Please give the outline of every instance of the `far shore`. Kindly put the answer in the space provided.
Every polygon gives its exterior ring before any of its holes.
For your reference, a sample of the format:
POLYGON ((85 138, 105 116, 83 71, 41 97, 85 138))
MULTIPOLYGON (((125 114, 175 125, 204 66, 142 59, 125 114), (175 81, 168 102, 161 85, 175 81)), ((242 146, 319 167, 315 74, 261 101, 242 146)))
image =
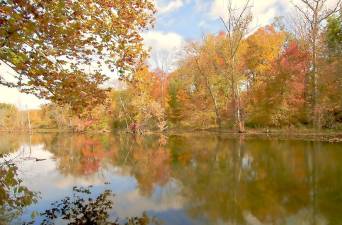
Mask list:
MULTIPOLYGON (((257 138, 268 139, 277 139, 275 140, 283 139, 290 140, 288 139, 315 141, 322 141, 335 143, 342 142, 342 130, 322 129, 323 130, 305 129, 301 128, 281 129, 259 128, 261 129, 246 129, 246 132, 242 133, 238 133, 231 129, 219 129, 215 128, 205 129, 170 129, 164 132, 152 131, 146 131, 141 135, 168 135, 166 136, 175 135, 204 135, 211 134, 235 137, 257 138)), ((127 133, 127 135, 136 135, 124 130, 118 130, 114 131, 106 130, 89 130, 81 132, 76 132, 71 129, 43 129, 21 130, 8 130, 0 129, 0 133, 21 134, 33 134, 56 133, 62 133, 85 134, 91 134, 116 133, 127 133)))

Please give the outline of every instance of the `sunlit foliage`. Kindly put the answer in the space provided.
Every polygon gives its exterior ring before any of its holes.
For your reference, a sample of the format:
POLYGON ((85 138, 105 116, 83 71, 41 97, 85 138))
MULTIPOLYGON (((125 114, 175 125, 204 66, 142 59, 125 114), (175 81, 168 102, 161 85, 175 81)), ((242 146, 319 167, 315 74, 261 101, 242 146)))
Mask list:
POLYGON ((138 0, 134 1, 126 1, 118 0, 110 1, 104 0, 66 1, 62 0, 52 1, 22 0, 18 1, 10 0, 0 0, 0 59, 17 73, 15 82, 6 80, 2 73, 0 80, 1 85, 18 87, 26 93, 32 93, 42 98, 48 99, 58 104, 69 104, 72 110, 78 113, 103 102, 106 96, 104 89, 99 87, 109 78, 104 75, 104 68, 110 69, 113 74, 118 74, 123 78, 127 77, 147 57, 146 52, 143 48, 142 38, 140 32, 148 29, 153 22, 155 10, 153 1, 138 0))

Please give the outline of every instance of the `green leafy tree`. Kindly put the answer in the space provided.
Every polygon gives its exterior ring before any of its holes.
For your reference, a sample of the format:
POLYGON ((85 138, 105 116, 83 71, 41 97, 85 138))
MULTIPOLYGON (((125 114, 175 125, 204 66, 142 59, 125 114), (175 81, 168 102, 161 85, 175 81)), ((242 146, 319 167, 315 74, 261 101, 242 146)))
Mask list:
POLYGON ((342 75, 342 23, 341 14, 329 17, 325 32, 323 38, 325 42, 325 46, 322 52, 322 56, 319 63, 321 70, 319 74, 319 92, 320 94, 319 99, 321 106, 321 114, 320 118, 321 124, 324 128, 337 128, 341 127, 342 121, 342 75))
POLYGON ((328 22, 327 26, 326 35, 327 44, 330 52, 333 53, 332 55, 342 56, 342 14, 338 15, 340 16, 332 16, 328 18, 328 22))

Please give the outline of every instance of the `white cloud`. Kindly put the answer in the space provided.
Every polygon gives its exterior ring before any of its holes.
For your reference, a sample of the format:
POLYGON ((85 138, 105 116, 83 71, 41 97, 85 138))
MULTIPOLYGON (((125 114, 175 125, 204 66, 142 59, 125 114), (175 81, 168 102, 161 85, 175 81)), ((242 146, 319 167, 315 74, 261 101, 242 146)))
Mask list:
MULTIPOLYGON (((251 1, 253 17, 253 21, 251 25, 252 29, 253 28, 261 26, 264 26, 272 22, 273 18, 280 15, 278 11, 281 8, 288 7, 291 5, 289 1, 285 0, 255 0, 251 1)), ((211 7, 210 14, 212 18, 216 18, 221 17, 225 18, 227 14, 227 0, 214 0, 211 7)), ((245 5, 245 1, 233 1, 234 7, 240 9, 245 5)))
POLYGON ((44 104, 44 101, 39 99, 35 96, 26 94, 20 93, 17 89, 4 87, 0 86, 0 103, 6 103, 16 105, 18 108, 23 109, 36 109, 40 108, 41 105, 44 104))
POLYGON ((180 47, 184 42, 184 41, 183 37, 176 33, 168 33, 156 31, 151 31, 144 34, 143 35, 145 45, 149 47, 152 47, 153 50, 161 49, 165 49, 166 50, 171 51, 180 47))
POLYGON ((169 70, 172 69, 174 63, 177 58, 178 54, 185 42, 182 36, 176 33, 167 33, 156 31, 150 31, 143 35, 144 39, 144 43, 146 47, 151 48, 151 56, 149 62, 150 66, 154 69, 158 67, 169 70))
POLYGON ((141 215, 145 211, 152 212, 161 212, 166 211, 171 209, 175 210, 183 208, 184 202, 184 198, 179 194, 180 190, 179 183, 175 180, 171 180, 166 184, 162 186, 156 186, 153 193, 150 197, 146 197, 141 194, 139 190, 139 185, 132 190, 127 190, 123 192, 116 196, 116 203, 114 206, 114 211, 123 217, 131 217, 137 215, 141 215))
MULTIPOLYGON (((290 14, 294 12, 295 9, 294 4, 302 5, 300 0, 253 0, 251 1, 253 17, 253 21, 250 28, 254 29, 261 26, 264 26, 271 23, 275 17, 281 16, 286 17, 290 14)), ((213 0, 210 11, 210 15, 212 19, 217 19, 215 18, 221 17, 225 18, 227 14, 227 0, 213 0)), ((241 8, 245 3, 245 1, 233 0, 234 8, 241 8)), ((326 5, 330 8, 336 4, 338 0, 328 0, 326 5)))
MULTIPOLYGON (((338 0, 327 0, 326 3, 325 2, 327 8, 332 8, 336 7, 336 5, 338 2, 338 0)), ((290 1, 296 4, 304 6, 303 2, 300 0, 294 0, 290 1)))
POLYGON ((210 7, 211 3, 211 1, 203 0, 197 0, 194 2, 196 11, 203 13, 203 12, 207 12, 210 7))
POLYGON ((161 0, 157 0, 156 5, 157 5, 158 13, 163 14, 169 13, 174 11, 182 7, 185 3, 185 1, 183 0, 171 0, 167 2, 161 0))

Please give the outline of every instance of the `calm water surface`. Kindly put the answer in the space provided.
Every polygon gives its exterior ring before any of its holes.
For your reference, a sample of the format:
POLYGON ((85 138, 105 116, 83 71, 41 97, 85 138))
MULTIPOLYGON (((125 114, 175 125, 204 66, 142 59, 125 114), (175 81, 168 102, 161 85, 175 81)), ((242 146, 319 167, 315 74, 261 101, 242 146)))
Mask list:
MULTIPOLYGON (((124 135, 87 135, 51 134, 24 136, 0 134, 0 153, 4 155, 1 162, 10 160, 16 167, 16 174, 9 178, 3 178, 0 184, 0 218, 4 224, 21 224, 25 222, 42 223, 46 217, 42 212, 51 208, 53 202, 60 201, 69 196, 75 199, 75 187, 82 187, 90 189, 89 193, 76 192, 86 199, 90 197, 95 199, 109 189, 115 196, 110 198, 112 205, 108 211, 108 219, 118 218, 117 222, 128 222, 127 218, 140 217, 150 218, 150 223, 170 225, 214 224, 246 224, 250 225, 271 224, 335 225, 342 224, 342 144, 291 140, 271 140, 252 138, 209 135, 181 135, 136 137, 124 135), (17 206, 11 207, 8 198, 18 192, 11 179, 22 179, 22 184, 31 194, 20 211, 17 206)), ((49 221, 56 224, 68 223, 59 218, 49 221)), ((7 170, 0 166, 0 173, 4 177, 7 170)), ((102 204, 100 197, 96 204, 102 204)), ((70 204, 78 205, 74 200, 70 204)))

